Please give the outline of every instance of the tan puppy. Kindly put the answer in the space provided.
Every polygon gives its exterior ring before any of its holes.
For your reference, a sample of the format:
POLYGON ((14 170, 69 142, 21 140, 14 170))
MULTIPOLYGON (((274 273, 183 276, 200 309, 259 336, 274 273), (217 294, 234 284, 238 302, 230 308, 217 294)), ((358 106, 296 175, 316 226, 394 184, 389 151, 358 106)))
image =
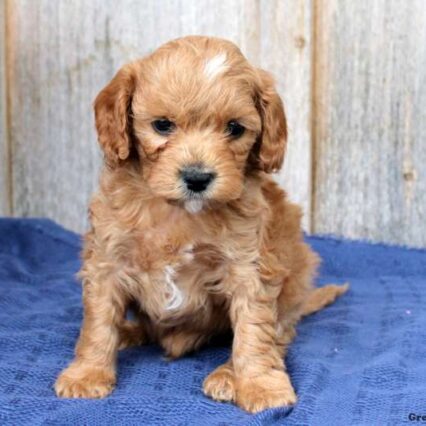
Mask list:
POLYGON ((345 291, 346 287, 329 286, 315 291, 311 283, 319 259, 302 240, 299 208, 287 201, 285 194, 267 174, 281 167, 286 146, 287 130, 283 106, 269 74, 250 65, 235 45, 225 40, 205 37, 188 37, 169 42, 147 57, 123 67, 95 100, 96 125, 105 160, 98 193, 94 195, 90 207, 91 231, 86 235, 81 274, 83 281, 84 320, 74 360, 58 379, 54 388, 60 397, 102 398, 112 392, 116 379, 116 361, 118 348, 150 341, 158 342, 172 359, 196 349, 214 335, 232 329, 234 335, 231 359, 206 377, 203 391, 217 401, 232 401, 251 412, 296 402, 296 397, 283 362, 286 347, 295 335, 295 325, 302 315, 320 309, 345 291), (136 307, 140 323, 134 324, 124 319, 129 304, 136 307))

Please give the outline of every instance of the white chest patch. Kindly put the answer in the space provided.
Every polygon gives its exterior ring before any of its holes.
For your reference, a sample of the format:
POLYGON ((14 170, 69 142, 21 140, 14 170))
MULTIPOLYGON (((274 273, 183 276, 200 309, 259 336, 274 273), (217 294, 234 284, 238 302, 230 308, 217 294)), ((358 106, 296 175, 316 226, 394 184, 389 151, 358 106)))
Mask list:
POLYGON ((176 272, 172 266, 168 265, 164 268, 165 281, 166 285, 168 294, 169 294, 165 308, 167 310, 175 310, 181 307, 184 300, 184 296, 181 290, 179 289, 174 280, 175 280, 176 272))
POLYGON ((204 73, 209 80, 211 80, 228 69, 227 61, 227 57, 225 53, 220 53, 212 58, 207 60, 204 66, 204 73))
POLYGON ((194 214, 197 213, 202 210, 203 204, 203 200, 195 199, 191 200, 187 200, 184 205, 187 212, 194 214))

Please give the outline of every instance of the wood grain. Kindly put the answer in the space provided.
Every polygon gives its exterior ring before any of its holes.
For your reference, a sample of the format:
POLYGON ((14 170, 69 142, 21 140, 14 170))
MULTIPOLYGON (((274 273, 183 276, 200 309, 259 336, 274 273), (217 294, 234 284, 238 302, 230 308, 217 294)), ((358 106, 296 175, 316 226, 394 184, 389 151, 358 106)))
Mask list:
MULTIPOLYGON (((293 36, 288 46, 284 41, 286 58, 270 62, 267 57, 280 50, 282 43, 281 37, 287 38, 287 31, 280 20, 275 18, 269 27, 264 21, 274 17, 273 3, 256 0, 231 0, 220 2, 213 0, 173 0, 161 2, 153 0, 139 2, 127 0, 117 3, 111 0, 84 1, 15 0, 10 18, 13 28, 12 49, 15 53, 11 66, 14 78, 10 85, 11 95, 11 138, 13 146, 13 177, 15 214, 23 216, 48 216, 74 230, 81 231, 86 227, 86 207, 90 195, 96 187, 100 158, 93 126, 91 104, 96 94, 122 64, 150 52, 167 40, 187 34, 214 35, 230 39, 239 44, 243 51, 253 63, 270 67, 276 73, 280 89, 285 90, 288 101, 288 113, 292 128, 299 128, 299 120, 306 124, 305 92, 294 108, 303 110, 302 115, 292 111, 292 104, 303 87, 307 76, 306 53, 301 60, 299 50, 292 47, 296 23, 289 30, 293 36), (300 79, 296 69, 302 62, 304 67, 300 79), (264 42, 264 37, 274 37, 270 42, 264 42)), ((299 176, 304 167, 308 173, 305 143, 307 139, 305 127, 300 133, 304 139, 301 145, 296 141, 300 134, 295 130, 285 175, 294 197, 307 203, 306 177, 291 179, 292 161, 296 163, 294 169, 299 176), (296 153, 302 144, 303 154, 296 153)), ((293 6, 297 9, 296 16, 301 15, 296 0, 291 2, 281 11, 291 16, 293 6)), ((302 33, 310 31, 304 25, 302 33)), ((305 18, 300 21, 306 25, 305 18)))
POLYGON ((262 0, 261 27, 261 66, 274 74, 278 88, 285 105, 289 129, 289 142, 284 167, 277 177, 279 182, 286 190, 291 200, 301 205, 304 212, 303 223, 305 230, 310 230, 311 214, 311 165, 312 161, 311 154, 311 80, 312 72, 311 67, 312 45, 311 29, 312 15, 312 2, 305 0, 262 0))
POLYGON ((213 0, 121 1, 119 8, 113 0, 57 0, 0 0, 0 214, 8 214, 12 208, 17 216, 47 216, 76 231, 81 231, 87 226, 86 209, 89 197, 97 185, 100 156, 93 125, 92 100, 122 64, 150 52, 169 39, 189 34, 215 35, 236 41, 251 62, 273 73, 286 106, 290 130, 290 142, 284 168, 277 178, 296 202, 302 204, 305 213, 304 226, 316 232, 426 247, 426 167, 426 9, 424 0, 362 0, 355 2, 315 0, 213 0), (5 70, 4 19, 8 27, 7 74, 5 70), (10 103, 6 105, 6 82, 10 103))
POLYGON ((0 215, 11 215, 10 184, 9 180, 10 176, 10 169, 9 146, 7 126, 7 107, 6 84, 6 4, 6 0, 0 0, 0 215))
POLYGON ((426 247, 426 8, 423 0, 363 0, 357 1, 317 0, 315 9, 314 132, 315 157, 314 190, 314 231, 420 247, 426 247))

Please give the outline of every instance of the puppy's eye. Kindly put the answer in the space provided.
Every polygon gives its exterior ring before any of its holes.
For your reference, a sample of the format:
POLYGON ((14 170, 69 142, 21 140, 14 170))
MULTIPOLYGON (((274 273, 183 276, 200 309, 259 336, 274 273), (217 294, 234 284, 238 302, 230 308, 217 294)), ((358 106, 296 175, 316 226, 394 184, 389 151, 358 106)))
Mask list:
POLYGON ((175 126, 175 124, 167 119, 160 119, 153 121, 151 124, 154 130, 161 135, 169 135, 174 130, 175 126))
POLYGON ((241 125, 241 124, 234 120, 231 121, 227 123, 227 134, 233 138, 238 138, 242 136, 245 130, 244 126, 241 125))

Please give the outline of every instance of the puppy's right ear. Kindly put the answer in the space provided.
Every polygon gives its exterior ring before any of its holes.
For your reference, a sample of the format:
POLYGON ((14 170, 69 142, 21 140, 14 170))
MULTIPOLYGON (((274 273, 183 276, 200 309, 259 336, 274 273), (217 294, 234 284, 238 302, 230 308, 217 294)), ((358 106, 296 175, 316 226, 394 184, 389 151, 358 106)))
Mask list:
POLYGON ((129 64, 120 69, 108 85, 99 93, 94 102, 95 120, 99 143, 104 152, 107 165, 116 166, 120 160, 125 160, 129 156, 131 140, 131 124, 129 115, 131 112, 131 99, 136 86, 137 74, 135 64, 129 64))

